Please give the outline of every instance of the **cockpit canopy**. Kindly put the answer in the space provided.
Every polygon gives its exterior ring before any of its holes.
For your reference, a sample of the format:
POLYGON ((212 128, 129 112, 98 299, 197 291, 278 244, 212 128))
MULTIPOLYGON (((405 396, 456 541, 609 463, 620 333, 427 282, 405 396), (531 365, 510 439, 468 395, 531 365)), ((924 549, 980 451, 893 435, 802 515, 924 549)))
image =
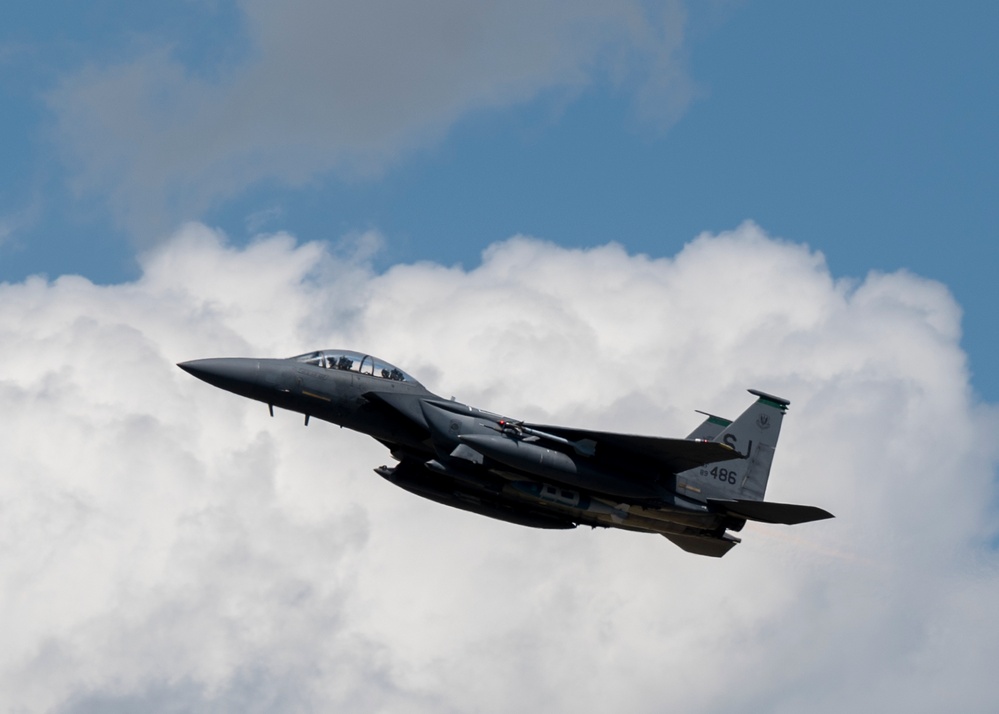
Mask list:
POLYGON ((289 358, 293 360, 327 369, 334 369, 350 371, 357 373, 386 379, 414 384, 419 384, 415 379, 393 365, 373 356, 352 351, 332 349, 312 352, 289 358))

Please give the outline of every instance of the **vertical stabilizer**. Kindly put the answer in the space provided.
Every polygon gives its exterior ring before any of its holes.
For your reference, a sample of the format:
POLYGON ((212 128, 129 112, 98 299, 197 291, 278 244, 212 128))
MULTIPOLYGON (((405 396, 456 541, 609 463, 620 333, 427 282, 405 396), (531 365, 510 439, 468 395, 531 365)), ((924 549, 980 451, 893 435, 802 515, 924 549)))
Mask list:
POLYGON ((726 428, 732 424, 731 420, 704 412, 696 409, 697 413, 703 414, 707 417, 697 428, 686 437, 688 439, 697 439, 712 440, 726 428))
POLYGON ((677 484, 680 491, 696 498, 763 500, 783 417, 789 404, 788 400, 756 390, 748 391, 759 398, 733 422, 713 437, 713 441, 725 443, 741 454, 743 458, 710 464, 678 474, 677 484))

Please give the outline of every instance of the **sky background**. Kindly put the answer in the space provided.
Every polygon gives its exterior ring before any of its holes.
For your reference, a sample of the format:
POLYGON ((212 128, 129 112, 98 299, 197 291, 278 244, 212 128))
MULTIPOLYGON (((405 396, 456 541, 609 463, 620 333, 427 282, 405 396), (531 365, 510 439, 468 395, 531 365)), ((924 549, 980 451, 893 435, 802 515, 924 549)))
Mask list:
POLYGON ((0 32, 0 399, 8 416, 0 437, 0 708, 15 711, 505 711, 520 709, 661 711, 663 700, 692 711, 881 709, 995 711, 996 548, 999 339, 994 330, 999 182, 999 6, 994 3, 585 2, 237 2, 192 0, 151 6, 111 2, 44 2, 7 8, 0 32), (235 355, 285 356, 327 346, 367 350, 397 364, 436 392, 524 419, 677 436, 696 426, 695 408, 735 417, 755 387, 792 399, 767 497, 827 507, 838 519, 791 529, 758 526, 722 561, 704 562, 656 538, 620 532, 541 533, 459 513, 394 489, 369 471, 389 458, 373 440, 263 409, 207 387, 172 366, 189 358, 235 355))
POLYGON ((3 150, 0 202, 0 280, 17 281, 33 274, 80 274, 103 284, 136 276, 135 255, 192 219, 220 228, 238 245, 260 231, 287 230, 305 240, 330 240, 376 228, 384 238, 379 265, 427 259, 473 267, 490 243, 522 232, 571 247, 620 242, 631 251, 668 257, 702 231, 727 230, 750 218, 775 236, 810 245, 825 255, 835 275, 861 278, 870 270, 904 269, 944 282, 965 309, 964 330, 976 390, 992 400, 999 398, 998 347, 991 312, 999 300, 996 284, 999 168, 999 67, 992 41, 999 19, 995 3, 837 3, 817 8, 791 2, 627 3, 525 4, 494 10, 463 2, 434 2, 406 11, 407 3, 319 4, 300 0, 275 11, 263 3, 181 2, 146 8, 111 2, 20 4, 8 10, 0 36, 3 150))

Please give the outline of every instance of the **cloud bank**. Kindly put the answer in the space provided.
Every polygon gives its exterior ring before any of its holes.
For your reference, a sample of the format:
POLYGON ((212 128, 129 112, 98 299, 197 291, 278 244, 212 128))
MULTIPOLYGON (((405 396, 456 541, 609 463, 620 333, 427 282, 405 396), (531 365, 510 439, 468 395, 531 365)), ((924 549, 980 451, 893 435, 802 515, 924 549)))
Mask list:
POLYGON ((960 309, 943 285, 903 272, 834 280, 820 253, 769 237, 751 223, 720 235, 701 235, 671 259, 631 255, 618 245, 571 251, 525 236, 492 245, 473 271, 425 262, 373 273, 362 256, 277 233, 239 250, 202 225, 191 224, 145 258, 139 280, 103 287, 73 276, 0 285, 0 398, 7 416, 0 434, 0 707, 6 711, 470 711, 551 710, 660 712, 664 706, 693 711, 995 710, 997 556, 994 547, 997 411, 974 400, 960 343, 960 309), (634 432, 682 435, 698 422, 695 407, 733 416, 751 401, 744 388, 761 388, 792 399, 767 497, 827 507, 838 519, 794 528, 748 525, 741 545, 721 561, 696 558, 653 536, 613 531, 537 532, 446 508, 396 489, 369 470, 390 458, 383 448, 363 436, 279 412, 211 388, 174 368, 177 361, 210 356, 285 356, 324 346, 363 349, 396 363, 440 393, 520 418, 634 432))
POLYGON ((76 190, 108 201, 116 221, 141 240, 159 239, 177 224, 265 179, 297 186, 328 170, 355 176, 378 171, 402 154, 440 138, 458 119, 472 112, 516 105, 546 93, 570 96, 601 76, 636 86, 640 111, 668 124, 676 119, 691 99, 692 88, 682 63, 684 12, 676 0, 657 2, 587 0, 571 3, 518 0, 497 4, 442 0, 417 4, 392 0, 360 3, 293 0, 277 5, 259 0, 237 2, 244 31, 229 40, 234 46, 247 46, 244 52, 220 53, 229 59, 208 67, 186 65, 169 46, 153 43, 139 56, 114 64, 89 66, 64 77, 48 98, 56 119, 55 136, 76 173, 76 190))

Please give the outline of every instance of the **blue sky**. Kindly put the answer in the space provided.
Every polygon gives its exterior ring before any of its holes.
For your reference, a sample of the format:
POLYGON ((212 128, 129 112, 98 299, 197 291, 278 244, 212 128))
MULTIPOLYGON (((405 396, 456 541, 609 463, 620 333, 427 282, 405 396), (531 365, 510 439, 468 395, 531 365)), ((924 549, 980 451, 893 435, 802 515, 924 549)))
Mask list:
MULTIPOLYGON (((198 220, 223 229, 237 245, 256 231, 288 230, 302 240, 335 240, 347 233, 375 229, 385 237, 379 265, 426 259, 475 266, 484 247, 520 232, 568 246, 593 246, 616 240, 632 252, 671 256, 702 231, 725 231, 750 218, 771 235, 806 244, 824 253, 834 275, 862 278, 868 271, 905 269, 945 283, 965 310, 964 328, 975 388, 988 400, 999 398, 999 379, 991 368, 999 356, 993 316, 999 293, 993 273, 999 260, 995 226, 999 225, 999 58, 993 42, 999 26, 999 6, 993 3, 867 3, 725 2, 665 6, 663 25, 675 31, 664 62, 682 78, 659 88, 656 50, 636 50, 618 36, 580 49, 570 73, 563 67, 490 96, 458 97, 449 108, 361 151, 359 159, 336 155, 325 161, 270 167, 264 154, 244 183, 214 176, 209 156, 192 188, 158 184, 128 192, 112 176, 123 166, 156 160, 114 147, 115 140, 154 142, 171 128, 165 121, 127 138, 120 124, 88 133, 87 94, 100 81, 161 53, 189 79, 215 80, 261 53, 246 18, 248 4, 187 2, 150 6, 108 1, 96 3, 35 3, 8 8, 0 35, 0 90, 5 159, 0 169, 0 280, 19 281, 32 274, 80 274, 104 284, 135 277, 135 254, 164 238, 183 221, 198 220), (134 216, 156 212, 147 224, 134 216)), ((149 88, 168 104, 175 86, 150 70, 149 88)), ((375 35, 370 43, 371 54, 391 54, 375 35)), ((101 98, 114 113, 114 85, 101 98)), ((661 7, 651 2, 646 7, 653 26, 661 7)))

